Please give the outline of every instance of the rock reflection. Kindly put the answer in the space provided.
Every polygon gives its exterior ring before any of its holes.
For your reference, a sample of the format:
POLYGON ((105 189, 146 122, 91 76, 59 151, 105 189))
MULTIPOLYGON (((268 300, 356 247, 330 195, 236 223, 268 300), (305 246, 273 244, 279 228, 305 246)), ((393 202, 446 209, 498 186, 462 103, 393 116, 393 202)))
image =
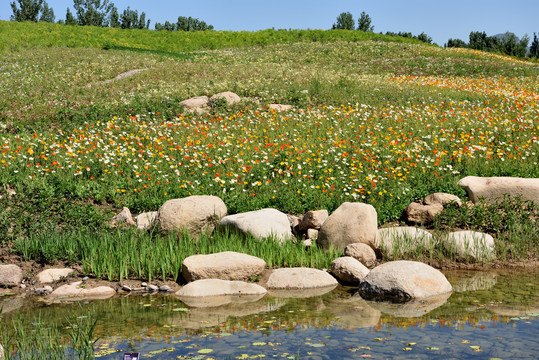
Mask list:
POLYGON ((450 275, 452 274, 447 275, 453 287, 453 291, 456 292, 477 291, 482 290, 488 290, 496 285, 497 281, 497 274, 490 272, 459 272, 461 273, 450 275))
POLYGON ((367 328, 376 326, 380 319, 381 314, 380 310, 371 307, 368 302, 363 299, 358 295, 351 295, 349 298, 333 299, 326 301, 326 305, 327 307, 333 315, 339 318, 340 323, 347 327, 360 328, 367 328))
POLYGON ((371 301, 367 302, 371 307, 378 310, 382 313, 398 317, 419 317, 427 314, 433 310, 445 304, 451 295, 451 293, 420 300, 414 300, 404 303, 377 302, 371 301))

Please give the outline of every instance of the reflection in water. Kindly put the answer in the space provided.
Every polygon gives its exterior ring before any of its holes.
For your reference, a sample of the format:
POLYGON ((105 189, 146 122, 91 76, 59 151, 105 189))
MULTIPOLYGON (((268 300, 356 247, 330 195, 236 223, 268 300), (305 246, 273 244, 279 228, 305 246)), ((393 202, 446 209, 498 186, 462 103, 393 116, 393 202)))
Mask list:
MULTIPOLYGON (((67 327, 67 317, 85 314, 88 310, 98 318, 97 330, 100 338, 96 348, 102 359, 118 359, 121 352, 141 352, 144 359, 153 357, 164 359, 256 358, 257 356, 286 358, 298 355, 302 359, 356 359, 360 357, 387 358, 461 359, 472 358, 504 358, 535 359, 539 350, 535 336, 539 331, 539 271, 532 272, 487 274, 475 273, 447 274, 456 290, 450 297, 431 302, 396 304, 369 302, 357 296, 355 288, 341 287, 325 294, 306 298, 279 298, 268 296, 253 302, 231 303, 222 306, 190 307, 173 296, 149 296, 117 298, 101 301, 56 305, 40 303, 23 303, 21 298, 0 298, 0 303, 11 304, 9 312, 4 312, 1 326, 7 324, 18 315, 17 306, 28 325, 39 315, 42 323, 61 322, 67 327)), ((0 329, 0 334, 11 331, 8 327, 0 329)))

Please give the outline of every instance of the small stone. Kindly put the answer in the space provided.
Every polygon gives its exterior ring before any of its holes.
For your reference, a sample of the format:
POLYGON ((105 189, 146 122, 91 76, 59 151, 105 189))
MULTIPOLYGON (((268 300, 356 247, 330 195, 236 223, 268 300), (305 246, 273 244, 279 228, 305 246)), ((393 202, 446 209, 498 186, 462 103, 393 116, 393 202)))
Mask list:
POLYGON ((154 292, 158 290, 158 287, 154 285, 149 285, 146 287, 146 291, 150 292, 154 292))
POLYGON ((307 238, 310 240, 316 240, 318 238, 319 230, 313 229, 308 229, 307 232, 307 238))
POLYGON ((354 243, 346 246, 344 250, 344 255, 352 257, 359 261, 362 264, 368 268, 372 268, 376 263, 376 255, 373 249, 369 245, 361 243, 354 243))
POLYGON ((164 292, 169 292, 173 291, 171 287, 167 285, 163 285, 159 287, 159 291, 164 292))
POLYGON ((307 248, 310 248, 312 245, 312 241, 311 239, 307 239, 303 241, 303 245, 307 248))
POLYGON ((317 210, 315 211, 309 211, 305 213, 299 226, 299 229, 303 231, 309 229, 314 229, 319 230, 329 215, 327 210, 317 210))
POLYGON ((123 207, 122 211, 113 217, 111 225, 115 226, 119 224, 125 224, 129 226, 136 226, 131 213, 129 209, 127 207, 123 207))
POLYGON ((90 279, 88 278, 90 277, 86 276, 82 278, 82 281, 87 281, 90 279))
POLYGON ((141 285, 141 287, 146 287, 149 285, 145 282, 142 282, 141 285))
POLYGON ((23 279, 23 274, 22 270, 19 266, 12 264, 6 265, 0 265, 0 286, 16 286, 20 284, 23 279))
POLYGON ((48 286, 44 286, 44 290, 48 293, 50 293, 54 290, 53 289, 51 286, 47 285, 48 286))
POLYGON ((21 284, 20 287, 21 289, 25 289, 26 287, 26 285, 25 284, 21 284))
POLYGON ((121 288, 121 289, 125 291, 130 292, 132 291, 132 288, 126 285, 122 285, 121 288))

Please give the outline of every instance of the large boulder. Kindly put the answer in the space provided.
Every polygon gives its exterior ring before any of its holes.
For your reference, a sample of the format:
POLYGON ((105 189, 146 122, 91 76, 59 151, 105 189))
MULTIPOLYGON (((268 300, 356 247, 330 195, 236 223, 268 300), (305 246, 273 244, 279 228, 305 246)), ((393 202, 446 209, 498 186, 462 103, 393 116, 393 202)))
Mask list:
POLYGON ((310 268, 280 268, 270 272, 268 276, 261 280, 260 284, 269 290, 299 290, 336 287, 338 283, 336 279, 328 273, 324 271, 310 268))
POLYGON ((419 300, 442 296, 452 292, 451 284, 441 272, 426 264, 420 262, 410 261, 391 261, 378 266, 371 270, 359 285, 359 292, 362 297, 368 299, 387 299, 400 302, 407 301, 414 299, 419 300))
POLYGON ((454 252, 459 259, 487 260, 491 260, 495 258, 495 249, 494 238, 490 235, 484 233, 472 231, 457 231, 442 236, 441 241, 445 248, 450 252, 454 252))
POLYGON ((357 260, 369 269, 374 267, 376 263, 377 258, 375 252, 369 245, 361 243, 354 243, 346 246, 344 250, 344 255, 352 257, 357 260))
POLYGON ((364 243, 370 246, 374 249, 377 230, 377 214, 375 208, 369 204, 345 202, 331 214, 322 225, 320 230, 317 245, 324 249, 328 249, 332 246, 337 249, 343 251, 346 246, 353 243, 364 243))
POLYGON ((534 202, 539 205, 539 178, 494 177, 483 177, 469 176, 459 180, 458 185, 465 189, 470 199, 473 203, 478 203, 480 198, 484 198, 487 203, 492 203, 502 199, 504 195, 508 195, 512 197, 520 196, 524 200, 529 200, 534 202))
POLYGON ((225 100, 227 105, 233 105, 240 102, 241 98, 236 94, 232 92, 222 92, 212 96, 209 100, 209 105, 213 106, 220 100, 218 99, 223 99, 225 100))
POLYGON ((260 275, 264 271, 266 264, 265 260, 246 254, 228 251, 206 255, 195 255, 187 257, 182 264, 182 273, 185 279, 189 282, 201 279, 206 279, 241 280, 247 280, 251 277, 260 275))
POLYGON ((20 284, 23 278, 23 274, 22 270, 19 266, 12 264, 7 265, 0 265, 0 286, 16 286, 20 284))
POLYGON ((360 262, 354 258, 349 256, 346 256, 335 259, 330 266, 330 273, 343 283, 350 284, 359 284, 369 272, 369 269, 360 262))
POLYGON ((216 279, 201 279, 190 283, 180 289, 175 295, 179 297, 183 302, 190 306, 197 307, 208 307, 219 306, 234 302, 256 301, 265 295, 267 290, 259 285, 240 281, 235 281, 216 279))
POLYGON ((160 229, 164 231, 185 230, 193 236, 197 236, 204 232, 212 232, 217 221, 227 214, 227 209, 225 204, 219 197, 199 195, 197 196, 190 196, 185 198, 169 200, 164 203, 158 211, 157 218, 157 222, 160 229))
POLYGON ((384 255, 389 257, 402 255, 407 252, 413 252, 418 249, 423 250, 431 248, 435 245, 433 236, 425 230, 414 227, 406 227, 392 227, 379 229, 377 232, 376 247, 381 250, 384 255))
POLYGON ((74 272, 74 270, 70 268, 63 268, 59 269, 48 269, 44 270, 37 274, 37 280, 42 284, 55 282, 63 278, 67 277, 74 272))
POLYGON ((81 299, 104 299, 109 298, 115 295, 116 291, 112 288, 107 286, 100 286, 93 288, 87 288, 81 281, 80 281, 60 286, 49 295, 50 298, 62 299, 63 300, 68 300, 72 298, 81 299))
POLYGON ((267 238, 272 237, 281 242, 292 238, 293 237, 287 215, 275 209, 269 208, 260 210, 226 216, 219 221, 218 226, 223 229, 227 228, 230 230, 239 232, 243 234, 249 234, 260 240, 267 238))

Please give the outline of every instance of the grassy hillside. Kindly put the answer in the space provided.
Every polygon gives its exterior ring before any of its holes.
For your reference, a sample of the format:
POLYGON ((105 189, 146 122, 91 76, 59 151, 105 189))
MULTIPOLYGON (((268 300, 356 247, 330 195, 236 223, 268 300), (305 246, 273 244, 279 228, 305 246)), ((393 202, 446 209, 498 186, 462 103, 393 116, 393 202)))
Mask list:
MULTIPOLYGON (((406 205, 433 192, 444 191, 466 197, 456 182, 466 175, 539 177, 539 69, 537 64, 481 52, 388 41, 375 41, 378 35, 353 32, 313 31, 179 34, 2 22, 0 26, 16 30, 8 36, 23 43, 5 46, 0 56, 1 189, 15 189, 18 195, 0 198, 0 231, 6 235, 5 244, 17 244, 18 250, 36 258, 82 260, 73 254, 73 240, 89 248, 104 238, 114 239, 105 223, 121 206, 128 206, 135 213, 157 209, 165 200, 199 194, 221 196, 232 213, 271 207, 294 214, 322 207, 332 211, 345 201, 362 201, 376 207, 380 223, 398 220, 406 205), (198 117, 183 111, 178 102, 189 97, 233 90, 245 100, 233 107, 220 106, 198 117), (65 42, 66 32, 72 32, 76 47, 86 35, 93 47, 69 48, 65 42), (270 103, 293 104, 296 109, 283 113, 267 110, 270 103), (102 42, 114 43, 151 51, 102 49, 102 42), (332 41, 298 41, 299 36, 328 36, 332 41), (266 46, 250 46, 258 36, 276 42, 266 46), (200 51, 212 36, 221 49, 200 51), (106 83, 121 73, 140 68, 138 74, 106 83), (61 33, 55 37, 36 36, 44 29, 61 33), (359 38, 334 39, 342 34, 359 38), (191 47, 183 44, 188 40, 198 43, 191 47)), ((486 216, 468 226, 483 227, 509 241, 502 241, 498 253, 515 258, 535 257, 539 236, 528 230, 537 225, 536 208, 520 218, 527 221, 500 233, 486 216)), ((153 243, 155 234, 132 234, 142 244, 153 243)), ((301 258, 285 264, 302 264, 301 258)))
POLYGON ((115 28, 105 28, 89 26, 81 27, 47 23, 17 22, 0 21, 0 51, 14 51, 22 49, 41 47, 81 47, 96 48, 125 47, 175 53, 238 47, 269 45, 287 43, 303 42, 362 41, 371 40, 408 43, 420 43, 416 40, 357 31, 293 30, 266 30, 254 32, 209 31, 201 32, 178 32, 137 30, 127 30, 115 28))

